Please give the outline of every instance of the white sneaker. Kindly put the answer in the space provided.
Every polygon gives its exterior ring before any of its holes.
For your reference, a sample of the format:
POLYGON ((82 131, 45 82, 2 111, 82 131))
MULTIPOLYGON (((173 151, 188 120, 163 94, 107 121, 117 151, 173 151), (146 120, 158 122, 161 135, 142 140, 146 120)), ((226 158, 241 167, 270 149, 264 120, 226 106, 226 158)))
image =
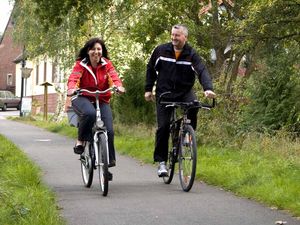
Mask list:
POLYGON ((159 177, 163 177, 168 176, 168 172, 164 161, 162 161, 161 163, 160 161, 158 168, 158 172, 157 172, 159 177))
POLYGON ((189 133, 186 133, 183 141, 183 145, 185 146, 189 146, 190 144, 190 137, 189 133))

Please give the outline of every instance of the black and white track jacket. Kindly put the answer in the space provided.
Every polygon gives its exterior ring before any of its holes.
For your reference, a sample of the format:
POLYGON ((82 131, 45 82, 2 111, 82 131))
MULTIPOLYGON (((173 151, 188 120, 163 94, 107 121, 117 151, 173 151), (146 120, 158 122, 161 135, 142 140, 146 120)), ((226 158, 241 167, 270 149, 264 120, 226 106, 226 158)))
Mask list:
POLYGON ((157 98, 162 92, 170 91, 174 94, 173 97, 175 98, 183 96, 191 90, 194 84, 195 80, 195 76, 197 76, 204 90, 213 90, 211 78, 206 68, 202 62, 200 58, 194 49, 186 43, 178 59, 176 60, 175 54, 172 43, 162 44, 155 48, 147 65, 145 92, 151 92, 156 80, 156 94, 157 98))

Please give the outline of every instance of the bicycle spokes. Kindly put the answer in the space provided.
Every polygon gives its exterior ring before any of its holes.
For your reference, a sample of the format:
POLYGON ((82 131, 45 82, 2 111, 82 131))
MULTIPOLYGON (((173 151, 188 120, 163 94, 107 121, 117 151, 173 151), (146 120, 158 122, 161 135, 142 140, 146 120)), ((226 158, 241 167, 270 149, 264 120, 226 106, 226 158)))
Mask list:
POLYGON ((185 127, 183 132, 181 136, 180 145, 179 156, 178 161, 179 159, 179 172, 180 182, 182 187, 184 191, 189 191, 191 188, 193 184, 195 176, 196 168, 197 152, 196 147, 195 136, 194 131, 190 125, 189 125, 185 127))
POLYGON ((84 152, 83 153, 80 157, 81 165, 81 169, 83 182, 85 187, 90 187, 92 183, 93 179, 93 167, 94 161, 92 152, 93 152, 91 145, 88 146, 90 147, 86 147, 84 152))
POLYGON ((89 162, 87 161, 89 161, 86 155, 81 155, 80 158, 80 160, 83 165, 86 169, 89 167, 89 162))
POLYGON ((193 157, 194 159, 193 153, 191 147, 192 146, 190 142, 185 142, 183 146, 182 147, 181 152, 180 159, 182 166, 181 172, 184 179, 185 183, 188 183, 191 177, 191 175, 193 167, 193 157))

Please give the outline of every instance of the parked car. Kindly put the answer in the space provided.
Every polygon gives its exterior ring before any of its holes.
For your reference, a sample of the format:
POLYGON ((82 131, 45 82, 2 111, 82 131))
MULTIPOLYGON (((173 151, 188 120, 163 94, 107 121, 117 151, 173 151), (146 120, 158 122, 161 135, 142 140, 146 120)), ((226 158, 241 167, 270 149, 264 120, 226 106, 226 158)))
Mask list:
POLYGON ((21 102, 20 98, 15 96, 12 92, 5 90, 0 90, 0 108, 4 111, 6 111, 7 108, 17 108, 19 111, 21 102))

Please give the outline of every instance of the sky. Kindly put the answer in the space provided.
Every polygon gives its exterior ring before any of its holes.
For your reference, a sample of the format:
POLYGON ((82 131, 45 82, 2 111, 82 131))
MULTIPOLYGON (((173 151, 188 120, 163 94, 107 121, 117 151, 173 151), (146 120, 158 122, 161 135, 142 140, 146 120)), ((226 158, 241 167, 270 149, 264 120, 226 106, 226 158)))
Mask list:
POLYGON ((11 13, 12 7, 14 5, 10 4, 9 5, 9 0, 0 0, 0 34, 3 34, 5 28, 7 24, 9 17, 11 13))

